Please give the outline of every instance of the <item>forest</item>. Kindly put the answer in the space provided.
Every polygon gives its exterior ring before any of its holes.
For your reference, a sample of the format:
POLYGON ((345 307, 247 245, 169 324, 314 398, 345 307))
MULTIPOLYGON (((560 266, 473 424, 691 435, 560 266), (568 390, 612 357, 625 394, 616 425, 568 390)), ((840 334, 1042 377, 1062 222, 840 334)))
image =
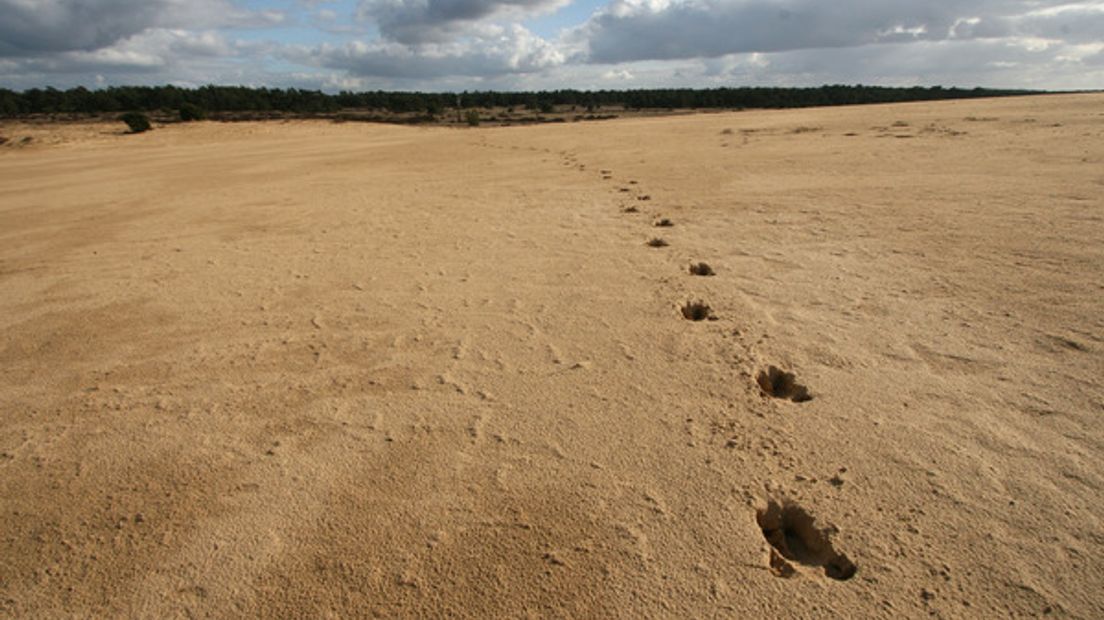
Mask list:
POLYGON ((166 86, 122 86, 91 90, 83 87, 61 90, 50 87, 16 91, 0 88, 0 117, 16 117, 40 114, 98 114, 133 111, 150 112, 178 110, 184 105, 212 113, 275 112, 299 115, 327 114, 346 109, 367 109, 401 113, 418 113, 432 117, 448 109, 519 107, 547 112, 563 105, 590 111, 620 107, 627 110, 785 108, 865 104, 1023 95, 1038 91, 928 87, 887 87, 856 85, 829 85, 808 88, 746 87, 701 89, 563 90, 532 92, 506 92, 482 91, 455 93, 391 92, 382 91, 326 93, 315 90, 213 85, 194 88, 166 86))

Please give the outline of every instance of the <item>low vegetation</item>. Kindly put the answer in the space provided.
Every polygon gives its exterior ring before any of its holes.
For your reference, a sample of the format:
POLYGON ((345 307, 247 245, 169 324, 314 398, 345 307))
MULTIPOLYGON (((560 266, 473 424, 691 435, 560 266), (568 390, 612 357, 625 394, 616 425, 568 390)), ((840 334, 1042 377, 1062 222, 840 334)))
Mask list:
POLYGON ((201 107, 192 103, 185 102, 180 106, 179 113, 180 120, 186 122, 204 120, 206 117, 206 111, 201 107))
POLYGON ((120 120, 126 123, 131 133, 141 133, 151 129, 151 125, 149 117, 140 112, 129 112, 120 116, 120 120))

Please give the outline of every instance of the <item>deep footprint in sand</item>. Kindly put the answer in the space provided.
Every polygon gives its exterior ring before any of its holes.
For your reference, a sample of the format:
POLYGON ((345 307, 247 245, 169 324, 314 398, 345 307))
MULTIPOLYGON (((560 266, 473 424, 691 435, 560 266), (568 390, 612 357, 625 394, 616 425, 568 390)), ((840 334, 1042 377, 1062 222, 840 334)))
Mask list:
POLYGON ((777 398, 789 400, 796 403, 805 402, 813 399, 806 386, 797 383, 794 373, 786 372, 772 365, 767 371, 761 371, 757 377, 757 383, 765 394, 777 398))
POLYGON ((704 320, 715 321, 717 318, 709 305, 701 301, 689 301, 681 307, 681 312, 685 319, 693 321, 700 321, 704 320))
POLYGON ((791 502, 770 500, 765 507, 757 510, 756 519, 765 539, 771 546, 770 571, 778 577, 791 577, 797 574, 793 564, 814 568, 822 568, 827 577, 842 581, 852 578, 857 571, 857 566, 845 554, 835 551, 830 538, 835 528, 816 528, 814 517, 799 505, 791 502))
POLYGON ((689 274, 697 276, 713 276, 715 273, 711 266, 704 262, 700 262, 695 264, 691 264, 689 267, 689 274))

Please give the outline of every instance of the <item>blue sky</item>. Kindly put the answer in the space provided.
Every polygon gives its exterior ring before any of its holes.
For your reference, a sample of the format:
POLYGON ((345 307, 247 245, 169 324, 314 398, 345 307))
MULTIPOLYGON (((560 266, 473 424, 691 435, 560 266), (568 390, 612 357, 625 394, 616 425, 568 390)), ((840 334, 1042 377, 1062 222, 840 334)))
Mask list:
POLYGON ((8 88, 96 86, 119 84, 236 84, 341 89, 453 90, 502 89, 689 87, 847 83, 1065 89, 1104 88, 1104 0, 1070 2, 1043 0, 593 0, 0 0, 0 86, 8 88))

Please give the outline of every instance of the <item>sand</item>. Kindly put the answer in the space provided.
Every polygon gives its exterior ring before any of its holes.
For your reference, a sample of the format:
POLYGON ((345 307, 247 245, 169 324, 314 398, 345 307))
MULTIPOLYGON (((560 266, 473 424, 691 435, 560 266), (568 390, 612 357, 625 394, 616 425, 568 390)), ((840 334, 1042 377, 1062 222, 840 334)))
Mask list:
POLYGON ((790 111, 751 111, 515 128, 444 129, 308 122, 172 125, 131 137, 113 125, 1 126, 0 247, 0 615, 8 617, 908 617, 1104 617, 1104 95, 1072 95, 790 111), (684 319, 683 304, 700 301, 700 319, 684 319), (688 272, 703 260, 715 276, 688 272))

